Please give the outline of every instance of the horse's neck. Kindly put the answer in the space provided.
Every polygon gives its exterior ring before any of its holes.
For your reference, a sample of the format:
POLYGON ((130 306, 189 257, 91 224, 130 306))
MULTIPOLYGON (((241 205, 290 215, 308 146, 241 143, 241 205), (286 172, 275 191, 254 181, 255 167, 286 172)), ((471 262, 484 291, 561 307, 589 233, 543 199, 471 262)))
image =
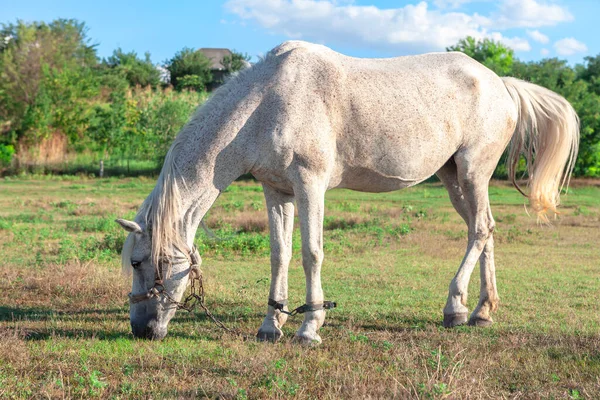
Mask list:
POLYGON ((182 199, 183 235, 188 243, 191 244, 201 220, 220 194, 224 190, 238 177, 248 172, 253 162, 252 157, 256 152, 252 150, 256 141, 251 138, 252 133, 242 128, 247 118, 240 116, 238 107, 238 112, 235 118, 222 118, 223 115, 232 115, 227 112, 220 113, 209 120, 207 115, 198 121, 193 121, 189 126, 190 131, 182 132, 183 136, 177 158, 185 193, 182 199))

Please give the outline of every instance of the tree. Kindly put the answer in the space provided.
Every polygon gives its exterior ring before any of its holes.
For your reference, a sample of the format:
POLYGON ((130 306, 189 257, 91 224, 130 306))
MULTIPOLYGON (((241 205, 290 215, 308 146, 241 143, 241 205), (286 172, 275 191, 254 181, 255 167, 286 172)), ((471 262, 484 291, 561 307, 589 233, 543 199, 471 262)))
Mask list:
POLYGON ((580 119, 580 148, 577 163, 575 169, 575 174, 581 176, 600 176, 600 96, 595 92, 594 87, 596 80, 594 73, 594 59, 587 57, 587 68, 580 66, 574 68, 569 65, 567 61, 555 58, 545 59, 538 62, 523 63, 519 61, 515 62, 513 69, 514 76, 547 88, 564 96, 574 107, 580 119))
POLYGON ((598 95, 600 95, 600 54, 594 57, 585 57, 585 64, 582 66, 580 66, 579 77, 590 84, 591 89, 598 95))
POLYGON ((574 69, 570 66, 566 60, 561 60, 557 58, 550 58, 535 62, 524 63, 519 61, 514 62, 512 75, 516 77, 536 84, 542 86, 566 96, 569 89, 578 78, 574 69))
POLYGON ((228 73, 233 73, 243 69, 249 66, 249 62, 251 57, 247 54, 238 53, 234 50, 231 55, 228 55, 222 58, 221 64, 224 66, 228 73))
MULTIPOLYGON (((56 120, 51 114, 65 118, 64 113, 53 113, 57 106, 52 103, 53 96, 50 91, 56 88, 55 82, 62 82, 66 85, 72 85, 74 75, 82 79, 91 77, 85 70, 90 70, 97 62, 95 45, 90 45, 85 24, 72 19, 58 19, 48 24, 43 22, 26 23, 18 20, 16 24, 4 24, 0 30, 0 114, 0 125, 4 126, 0 142, 13 143, 30 130, 43 134, 49 132, 56 120), (36 127, 43 128, 37 131, 36 127)), ((90 96, 90 86, 79 80, 78 87, 68 91, 70 96, 90 96), (82 89, 77 95, 73 92, 82 89)), ((71 97, 64 102, 73 101, 71 97)))
POLYGON ((186 89, 192 89, 198 91, 204 91, 207 85, 212 81, 211 67, 211 61, 203 54, 190 48, 184 48, 176 53, 174 57, 168 61, 166 67, 170 74, 171 83, 177 90, 186 89))
POLYGON ((103 61, 103 65, 113 71, 125 77, 131 87, 140 86, 144 87, 148 86, 157 87, 160 83, 160 72, 152 63, 150 57, 150 53, 145 53, 145 60, 140 59, 134 51, 127 53, 123 52, 121 48, 117 48, 112 55, 103 61))
POLYGON ((504 76, 509 75, 512 69, 514 58, 514 54, 513 50, 496 41, 489 39, 477 40, 469 35, 468 37, 459 41, 457 45, 446 48, 447 51, 458 51, 464 53, 489 68, 500 76, 504 76))
MULTIPOLYGON (((545 59, 537 62, 522 62, 514 58, 512 50, 500 44, 488 39, 477 41, 473 38, 467 37, 454 46, 447 49, 461 51, 487 66, 499 75, 511 75, 547 88, 565 97, 575 109, 580 119, 580 141, 579 152, 574 172, 577 176, 600 176, 600 55, 593 57, 586 57, 584 65, 570 66, 567 61, 556 58, 545 59)), ((499 176, 504 175, 502 162, 496 171, 499 176)))

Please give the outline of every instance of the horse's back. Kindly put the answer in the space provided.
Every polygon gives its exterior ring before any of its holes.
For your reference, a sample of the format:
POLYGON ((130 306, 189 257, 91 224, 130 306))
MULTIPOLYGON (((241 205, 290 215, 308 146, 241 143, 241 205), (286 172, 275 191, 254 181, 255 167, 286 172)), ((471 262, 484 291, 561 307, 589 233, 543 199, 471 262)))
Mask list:
POLYGON ((296 41, 284 43, 273 50, 269 61, 275 64, 271 91, 276 94, 280 122, 288 126, 270 135, 280 149, 286 148, 288 164, 295 159, 315 168, 327 169, 330 176, 330 187, 343 187, 374 192, 393 190, 415 184, 431 176, 460 148, 478 142, 497 142, 505 146, 510 134, 500 137, 498 130, 507 128, 507 119, 514 118, 514 106, 500 78, 479 63, 460 53, 435 53, 386 59, 362 59, 345 56, 323 46, 296 41))
POLYGON ((460 148, 482 141, 500 141, 503 146, 507 141, 499 137, 498 126, 503 129, 507 126, 506 119, 514 107, 501 80, 485 67, 462 54, 452 53, 433 53, 424 55, 378 60, 349 59, 345 62, 347 72, 347 100, 348 108, 342 133, 338 140, 340 172, 339 186, 359 189, 366 185, 370 191, 391 190, 416 184, 434 174, 460 148))

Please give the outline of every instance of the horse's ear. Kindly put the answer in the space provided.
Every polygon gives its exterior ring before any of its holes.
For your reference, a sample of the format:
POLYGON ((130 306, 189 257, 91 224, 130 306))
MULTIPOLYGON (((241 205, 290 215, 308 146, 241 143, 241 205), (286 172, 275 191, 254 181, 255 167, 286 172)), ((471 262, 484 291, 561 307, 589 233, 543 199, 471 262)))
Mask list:
POLYGON ((142 229, 139 224, 133 221, 130 221, 122 219, 116 219, 115 222, 116 222, 127 231, 131 233, 142 233, 142 229))

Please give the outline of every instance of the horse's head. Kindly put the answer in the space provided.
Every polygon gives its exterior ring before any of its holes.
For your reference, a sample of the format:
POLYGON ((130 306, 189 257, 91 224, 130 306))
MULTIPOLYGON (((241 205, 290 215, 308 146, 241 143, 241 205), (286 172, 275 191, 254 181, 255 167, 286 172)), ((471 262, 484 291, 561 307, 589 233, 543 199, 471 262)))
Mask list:
POLYGON ((185 253, 176 248, 169 252, 172 256, 166 257, 152 257, 152 232, 144 225, 136 222, 120 219, 116 220, 129 234, 122 250, 122 265, 125 271, 132 271, 133 279, 130 296, 130 321, 134 337, 160 340, 166 336, 168 323, 177 310, 177 303, 181 300, 187 285, 192 264, 196 265, 201 262, 197 252, 191 252, 185 253))

